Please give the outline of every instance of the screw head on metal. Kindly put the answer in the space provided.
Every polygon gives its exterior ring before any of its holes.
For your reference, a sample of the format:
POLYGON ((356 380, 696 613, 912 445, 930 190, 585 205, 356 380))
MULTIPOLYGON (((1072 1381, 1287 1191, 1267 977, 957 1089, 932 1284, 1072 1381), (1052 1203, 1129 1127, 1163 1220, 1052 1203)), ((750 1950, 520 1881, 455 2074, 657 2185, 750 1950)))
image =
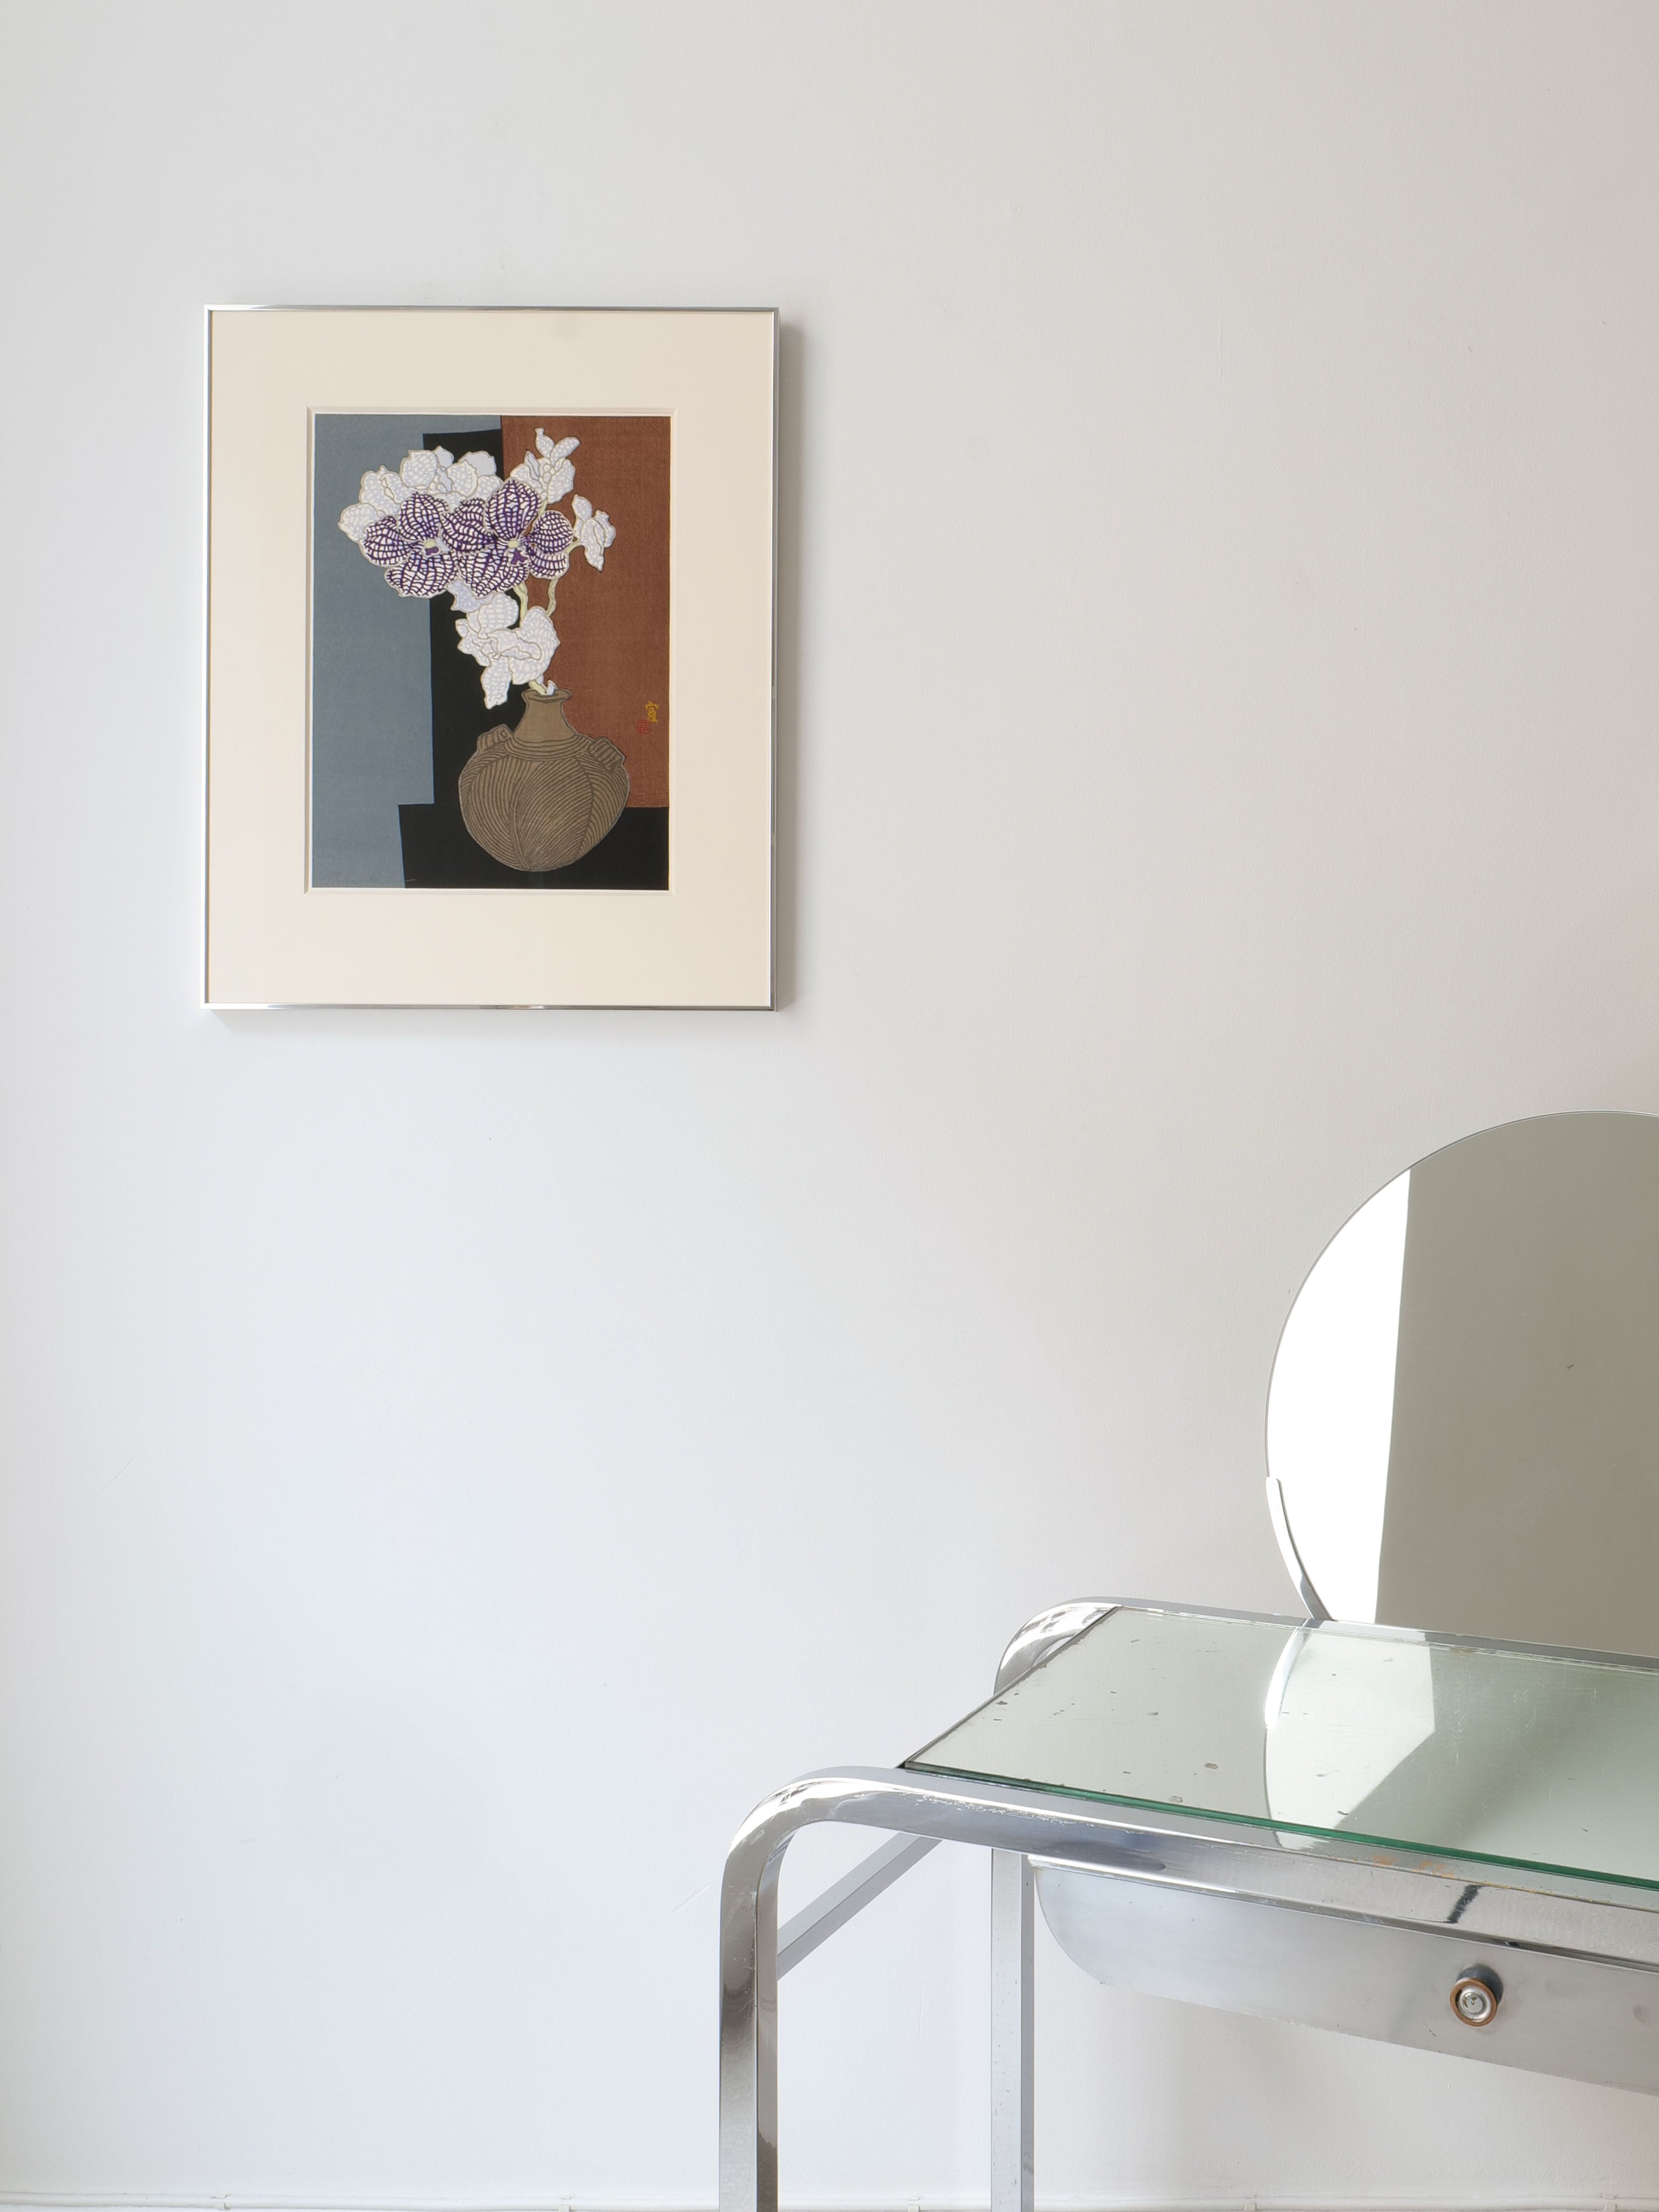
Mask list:
POLYGON ((1501 1986, 1496 1977, 1482 1971, 1462 1975, 1455 1984, 1450 1993, 1451 2007, 1456 2017, 1467 2025, 1480 2027, 1490 2024, 1496 2015, 1501 1996, 1501 1986))

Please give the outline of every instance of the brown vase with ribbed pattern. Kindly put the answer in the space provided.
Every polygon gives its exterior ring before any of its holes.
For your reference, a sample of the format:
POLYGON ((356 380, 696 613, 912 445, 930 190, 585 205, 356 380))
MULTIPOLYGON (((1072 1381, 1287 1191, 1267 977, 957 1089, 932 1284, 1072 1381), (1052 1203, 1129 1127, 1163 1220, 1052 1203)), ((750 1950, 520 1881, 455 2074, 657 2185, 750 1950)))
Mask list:
POLYGON ((549 694, 526 693, 523 715, 515 726, 499 725, 483 732, 459 775, 459 801, 465 826, 475 841, 503 865, 520 872, 538 872, 566 867, 595 847, 617 823, 628 799, 629 786, 624 756, 615 745, 572 729, 562 710, 570 692, 556 689, 549 694))

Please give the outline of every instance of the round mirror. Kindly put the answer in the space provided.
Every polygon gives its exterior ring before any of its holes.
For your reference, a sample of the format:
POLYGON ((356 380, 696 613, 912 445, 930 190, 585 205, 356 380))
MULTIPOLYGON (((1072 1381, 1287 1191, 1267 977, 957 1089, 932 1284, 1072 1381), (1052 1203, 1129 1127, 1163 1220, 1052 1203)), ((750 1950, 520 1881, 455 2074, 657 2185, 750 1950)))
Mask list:
POLYGON ((1282 1551, 1311 1615, 1659 1656, 1659 1118, 1585 1112, 1504 1124, 1445 1147, 1395 1179, 1350 1218, 1310 1271, 1284 1328, 1273 1369, 1267 1409, 1268 1492, 1282 1551))

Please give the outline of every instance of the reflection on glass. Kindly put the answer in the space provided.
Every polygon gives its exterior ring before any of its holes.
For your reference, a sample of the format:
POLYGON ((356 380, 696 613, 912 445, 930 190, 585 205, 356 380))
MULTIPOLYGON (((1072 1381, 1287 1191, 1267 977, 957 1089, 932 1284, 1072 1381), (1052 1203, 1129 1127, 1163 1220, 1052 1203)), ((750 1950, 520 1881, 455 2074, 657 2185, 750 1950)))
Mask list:
POLYGON ((1212 1815, 1261 1826, 1293 1847, 1298 1835, 1347 1835, 1431 1854, 1472 1856, 1659 1887, 1659 1670, 1613 1661, 1446 1643, 1384 1628, 1313 1627, 1121 1607, 907 1763, 913 1769, 1026 1784, 1128 1804, 1212 1815))
POLYGON ((1324 1607, 1334 1616, 1598 1650, 1659 1655, 1659 1596, 1650 1564, 1659 1554, 1659 1118, 1577 1113, 1510 1123, 1446 1147, 1392 1182, 1350 1219, 1310 1273, 1284 1330, 1269 1391, 1267 1446, 1295 1547, 1324 1607))
POLYGON ((1421 1638, 1402 1639, 1379 1649, 1376 1640, 1299 1630, 1287 1641, 1265 1710, 1264 1783, 1267 1808, 1287 1822, 1322 1829, 1340 1829, 1436 1730, 1431 1650, 1421 1638))

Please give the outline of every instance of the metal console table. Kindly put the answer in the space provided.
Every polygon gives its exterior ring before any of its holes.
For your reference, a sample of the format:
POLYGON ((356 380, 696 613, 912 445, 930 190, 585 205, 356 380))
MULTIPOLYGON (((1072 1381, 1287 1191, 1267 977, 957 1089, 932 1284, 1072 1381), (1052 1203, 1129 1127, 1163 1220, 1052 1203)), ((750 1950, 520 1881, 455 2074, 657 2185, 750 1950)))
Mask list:
POLYGON ((1655 1662, 1372 1627, 1101 1600, 1062 1606, 1029 1622, 1006 1652, 992 1700, 896 1769, 832 1769, 804 1777, 760 1805, 738 1833, 726 1863, 721 1909, 720 2200, 723 2212, 775 2212, 778 2189, 777 1980, 943 1840, 992 1851, 992 2212, 1030 2212, 1033 2198, 1032 1945, 1036 1903, 1063 1949, 1090 1972, 1115 1984, 1517 2067, 1659 2093, 1659 1667, 1655 1662), (780 1929, 776 1880, 794 1832, 825 1820, 892 1832, 890 1841, 780 1929))

